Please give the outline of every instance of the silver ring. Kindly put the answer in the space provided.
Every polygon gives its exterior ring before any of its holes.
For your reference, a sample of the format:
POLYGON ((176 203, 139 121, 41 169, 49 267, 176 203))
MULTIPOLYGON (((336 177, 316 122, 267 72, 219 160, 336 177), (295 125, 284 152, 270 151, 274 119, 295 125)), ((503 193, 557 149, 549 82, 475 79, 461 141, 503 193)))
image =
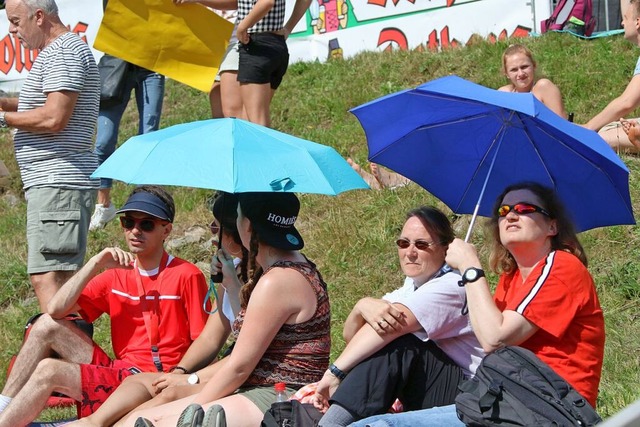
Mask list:
POLYGON ((384 319, 382 320, 378 322, 377 322, 380 328, 381 327, 382 329, 383 325, 384 319))

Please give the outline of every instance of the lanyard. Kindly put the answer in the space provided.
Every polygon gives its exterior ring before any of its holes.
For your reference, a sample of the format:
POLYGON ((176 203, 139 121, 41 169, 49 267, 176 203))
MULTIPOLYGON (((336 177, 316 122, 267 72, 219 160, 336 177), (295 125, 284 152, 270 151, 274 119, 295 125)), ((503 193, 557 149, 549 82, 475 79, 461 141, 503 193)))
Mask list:
MULTIPOLYGON (((159 373, 163 371, 158 345, 159 337, 158 327, 159 323, 158 311, 159 303, 159 295, 148 296, 145 291, 142 283, 142 279, 136 262, 135 269, 135 274, 143 317, 151 346, 151 353, 154 364, 159 373), (149 307, 149 299, 154 301, 153 307, 149 307)), ((168 253, 164 251, 158 268, 157 289, 161 289, 161 282, 162 274, 168 262, 168 253)))

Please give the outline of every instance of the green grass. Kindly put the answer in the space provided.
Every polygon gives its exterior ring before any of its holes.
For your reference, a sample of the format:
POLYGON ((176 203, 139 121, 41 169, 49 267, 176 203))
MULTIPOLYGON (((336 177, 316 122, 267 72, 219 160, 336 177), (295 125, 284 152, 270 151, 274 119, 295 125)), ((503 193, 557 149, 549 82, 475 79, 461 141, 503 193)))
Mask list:
MULTIPOLYGON (((495 43, 481 43, 467 48, 446 50, 440 53, 416 52, 365 53, 349 60, 333 60, 325 64, 303 63, 292 65, 272 104, 273 125, 276 129, 335 147, 342 154, 365 164, 367 155, 364 133, 349 109, 380 96, 413 86, 444 75, 455 74, 490 87, 499 87, 506 81, 500 73, 501 52, 512 40, 495 43)), ((393 242, 408 210, 422 204, 434 204, 449 212, 445 206, 415 184, 396 190, 349 192, 336 197, 301 195, 302 205, 299 226, 307 244, 303 252, 317 263, 329 285, 333 314, 333 358, 343 349, 342 324, 356 300, 367 295, 377 296, 400 285, 402 279, 393 242)), ((640 326, 639 317, 640 275, 640 227, 621 226, 594 230, 582 234, 581 239, 590 258, 590 268, 597 285, 606 320, 607 341, 598 408, 602 416, 608 416, 640 397, 640 326)), ((543 37, 524 40, 538 60, 540 74, 552 79, 564 94, 567 111, 574 112, 576 123, 586 122, 624 89, 632 73, 639 51, 620 37, 586 41, 562 34, 548 34, 543 37)), ((25 207, 8 131, 0 132, 0 155, 12 172, 10 190, 20 201, 13 206, 0 198, 0 310, 0 385, 3 381, 9 357, 20 347, 23 323, 37 308, 26 274, 25 207)), ((207 96, 174 82, 168 82, 162 121, 162 127, 209 117, 207 96)), ((175 187, 171 189, 178 206, 174 235, 181 235, 189 226, 209 224, 210 214, 205 207, 209 191, 175 187)), ((106 245, 124 244, 117 224, 112 222, 103 230, 91 234, 88 252, 93 255, 106 245)), ((640 198, 640 158, 622 154, 631 171, 630 186, 636 212, 640 198)), ((135 107, 132 102, 122 122, 121 142, 135 134, 137 127, 135 107)), ((208 260, 209 254, 195 243, 174 253, 195 262, 208 260)), ((131 188, 118 182, 113 191, 114 202, 120 206, 131 188)), ((97 340, 108 347, 108 321, 97 324, 97 340)), ((473 237, 484 258, 487 254, 483 247, 484 236, 479 226, 473 237)), ((462 237, 466 231, 467 218, 463 217, 456 224, 462 237)), ((44 418, 63 416, 69 412, 49 412, 44 418)))

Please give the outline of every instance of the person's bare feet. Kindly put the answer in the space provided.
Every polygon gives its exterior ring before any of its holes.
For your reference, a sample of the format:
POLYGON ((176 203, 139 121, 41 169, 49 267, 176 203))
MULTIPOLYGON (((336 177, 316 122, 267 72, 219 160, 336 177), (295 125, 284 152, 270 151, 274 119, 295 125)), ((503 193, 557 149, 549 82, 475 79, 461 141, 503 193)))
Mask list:
POLYGON ((388 188, 393 189, 401 187, 406 185, 411 181, 407 178, 401 175, 391 171, 381 168, 375 163, 371 162, 369 165, 370 167, 371 173, 376 179, 382 188, 388 188))
POLYGON ((624 131, 627 135, 630 142, 638 149, 640 149, 640 125, 637 120, 629 120, 621 119, 620 122, 624 131))
POLYGON ((363 170, 359 164, 358 164, 350 158, 346 159, 349 164, 363 179, 367 183, 371 189, 378 190, 382 188, 377 178, 373 175, 363 170))

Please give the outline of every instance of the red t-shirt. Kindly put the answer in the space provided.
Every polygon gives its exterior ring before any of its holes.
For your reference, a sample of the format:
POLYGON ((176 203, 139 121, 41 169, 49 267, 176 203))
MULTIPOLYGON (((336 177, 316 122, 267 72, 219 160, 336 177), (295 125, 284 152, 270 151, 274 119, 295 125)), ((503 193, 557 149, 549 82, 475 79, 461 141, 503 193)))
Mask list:
POLYGON ((589 272, 576 256, 563 251, 554 251, 537 264, 523 283, 519 270, 509 275, 502 274, 493 299, 501 311, 508 310, 516 311, 540 328, 534 335, 519 345, 535 353, 578 391, 595 407, 602 367, 605 337, 604 320, 593 280, 589 272))
MULTIPOLYGON (((156 296, 159 305, 158 310, 159 323, 158 327, 160 359, 165 370, 178 363, 190 345, 200 333, 208 317, 203 308, 203 302, 207 292, 207 285, 203 274, 195 265, 178 258, 172 258, 162 273, 150 277, 141 275, 143 286, 146 294, 156 296)), ((135 270, 116 269, 108 270, 98 275, 89 282, 78 300, 83 318, 91 322, 98 318, 102 313, 107 313, 111 319, 111 338, 115 357, 143 370, 152 372, 156 371, 151 355, 149 336, 145 324, 141 308, 135 270)), ((149 307, 153 307, 156 300, 148 300, 149 307)))

